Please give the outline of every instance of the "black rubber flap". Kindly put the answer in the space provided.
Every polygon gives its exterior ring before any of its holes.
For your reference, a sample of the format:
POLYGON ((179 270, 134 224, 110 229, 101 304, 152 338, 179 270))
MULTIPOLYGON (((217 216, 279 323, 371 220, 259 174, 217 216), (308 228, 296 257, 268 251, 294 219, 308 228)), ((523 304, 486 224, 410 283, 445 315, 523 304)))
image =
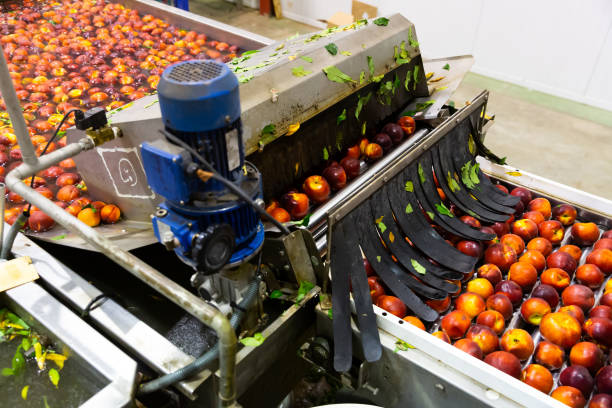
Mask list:
POLYGON ((350 324, 351 313, 350 309, 348 279, 350 279, 363 350, 366 361, 371 362, 379 360, 382 352, 374 310, 372 305, 370 291, 361 253, 356 238, 356 232, 350 222, 345 219, 333 226, 332 252, 331 256, 333 321, 334 341, 334 368, 338 371, 347 371, 352 365, 352 350, 351 346, 352 338, 350 324), (337 280, 341 281, 335 285, 337 280), (339 289, 338 294, 335 289, 339 289))
POLYGON ((368 227, 368 223, 363 221, 370 215, 369 210, 362 205, 356 210, 356 214, 353 220, 354 224, 359 231, 358 238, 364 253, 376 273, 395 295, 417 316, 421 319, 430 322, 434 321, 439 317, 438 313, 427 305, 408 287, 401 282, 393 271, 399 267, 391 258, 382 246, 379 239, 376 246, 371 238, 372 234, 368 227))
POLYGON ((409 191, 408 184, 414 185, 413 180, 404 180, 401 174, 384 187, 388 196, 394 216, 404 233, 415 247, 422 251, 426 256, 445 267, 465 273, 471 273, 478 259, 462 253, 445 241, 429 224, 421 212, 417 201, 414 192, 409 191))
POLYGON ((491 211, 467 193, 467 188, 462 182, 460 177, 455 178, 455 171, 450 156, 444 147, 444 144, 439 143, 431 148, 434 170, 440 185, 449 200, 466 213, 482 221, 491 223, 498 222, 505 222, 510 216, 491 211))
POLYGON ((433 221, 438 225, 448 231, 458 236, 469 240, 488 241, 494 239, 496 235, 482 232, 468 225, 461 221, 451 213, 449 209, 445 207, 438 194, 433 177, 433 172, 430 152, 426 152, 418 159, 417 166, 421 166, 422 170, 420 173, 423 177, 413 174, 414 166, 407 170, 409 177, 413 180, 418 179, 420 182, 413 185, 416 196, 419 202, 425 211, 429 211, 435 214, 433 221), (444 224, 449 226, 447 228, 444 224))

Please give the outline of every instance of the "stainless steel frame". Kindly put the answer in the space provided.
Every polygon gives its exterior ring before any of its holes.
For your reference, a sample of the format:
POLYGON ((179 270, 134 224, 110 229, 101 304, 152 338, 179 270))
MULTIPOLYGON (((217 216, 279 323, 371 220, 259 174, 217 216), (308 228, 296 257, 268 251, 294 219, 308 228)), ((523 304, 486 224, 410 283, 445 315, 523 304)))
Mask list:
MULTIPOLYGON (((137 363, 59 302, 34 281, 6 291, 2 296, 2 300, 38 332, 48 335, 57 346, 66 346, 72 355, 70 359, 75 363, 93 368, 108 384, 84 403, 81 407, 93 408, 98 407, 104 407, 115 408, 131 406, 136 379, 137 363)), ((41 262, 33 259, 33 265, 37 270, 41 269, 41 262)))

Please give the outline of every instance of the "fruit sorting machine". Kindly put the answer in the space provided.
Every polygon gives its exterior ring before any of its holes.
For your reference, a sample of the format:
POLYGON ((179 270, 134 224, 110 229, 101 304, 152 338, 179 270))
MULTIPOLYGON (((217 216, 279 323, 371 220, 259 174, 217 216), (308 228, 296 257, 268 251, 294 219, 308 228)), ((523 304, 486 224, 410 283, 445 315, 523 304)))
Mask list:
MULTIPOLYGON (((94 131, 68 130, 69 146, 39 159, 32 157, 6 177, 8 185, 98 252, 17 237, 11 253, 31 257, 40 275, 43 287, 69 307, 87 315, 88 322, 125 352, 113 351, 131 371, 126 359, 138 362, 139 379, 120 377, 118 390, 153 406, 234 406, 236 399, 244 406, 273 406, 289 392, 308 364, 315 364, 366 400, 382 406, 404 406, 408 404, 468 406, 560 406, 560 402, 396 317, 389 309, 372 305, 363 256, 391 293, 433 333, 446 311, 436 304, 452 297, 477 266, 477 259, 458 250, 442 237, 452 235, 478 242, 494 240, 496 233, 469 227, 455 216, 460 211, 480 222, 505 225, 521 199, 504 193, 495 185, 522 186, 553 203, 568 202, 578 208, 578 220, 595 222, 603 230, 611 228, 612 203, 503 165, 482 143, 487 93, 479 94, 469 105, 457 111, 448 106, 434 116, 427 104, 414 104, 420 98, 428 98, 427 78, 413 25, 398 14, 286 40, 243 55, 226 65, 208 61, 186 62, 169 67, 161 77, 158 95, 145 97, 99 126, 112 130, 112 140, 102 140, 94 131), (132 253, 53 207, 49 201, 32 192, 20 180, 68 154, 73 154, 90 189, 117 200, 129 219, 152 224, 151 239, 139 241, 132 253), (352 181, 320 199, 308 183, 313 204, 308 218, 284 225, 262 212, 263 202, 279 197, 362 141, 365 147, 352 181), (411 110, 410 116, 436 118, 429 125, 409 123, 394 141, 378 137, 378 128, 411 110), (244 341, 238 350, 236 335, 244 341)), ((20 292, 14 288, 5 293, 18 306, 20 292)), ((507 327, 522 327, 516 311, 507 327)), ((290 216, 297 204, 281 200, 290 216)), ((19 310, 34 315, 32 304, 19 310)), ((11 94, 3 81, 3 95, 11 94)))

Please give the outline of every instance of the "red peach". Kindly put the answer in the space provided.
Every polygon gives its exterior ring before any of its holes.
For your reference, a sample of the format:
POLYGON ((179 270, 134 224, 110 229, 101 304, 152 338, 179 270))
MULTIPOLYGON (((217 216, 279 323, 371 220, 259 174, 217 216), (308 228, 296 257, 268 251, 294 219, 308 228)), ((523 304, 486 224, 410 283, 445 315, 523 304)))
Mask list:
POLYGON ((586 367, 594 375, 604 364, 606 359, 601 349, 595 344, 591 342, 579 342, 572 347, 570 351, 569 358, 571 365, 578 365, 586 367))
POLYGON ((525 244, 522 238, 517 235, 513 234, 504 234, 500 239, 500 243, 508 245, 513 248, 517 255, 522 254, 525 248, 525 244))
POLYGON ((431 334, 433 336, 449 344, 451 343, 451 341, 448 335, 442 331, 437 331, 431 334))
POLYGON ((455 342, 454 346, 459 349, 476 358, 482 360, 483 357, 483 353, 479 346, 477 342, 466 338, 460 339, 455 342))
POLYGON ((546 220, 550 219, 552 211, 550 202, 544 198, 535 198, 529 202, 527 207, 529 211, 538 211, 543 215, 546 220))
POLYGON ((559 369, 563 364, 565 360, 565 352, 562 348, 557 345, 547 341, 540 341, 537 346, 535 351, 534 358, 536 362, 550 369, 559 369))
POLYGON ((540 326, 540 331, 542 335, 546 340, 558 345, 563 348, 570 348, 579 341, 581 334, 581 327, 579 322, 573 317, 565 313, 553 312, 555 313, 549 313, 543 317, 540 326))
POLYGON ((500 370, 501 371, 518 379, 520 378, 522 373, 521 366, 520 362, 516 356, 510 353, 503 351, 496 351, 486 356, 485 362, 500 370))
POLYGON ((524 302, 521 307, 521 315, 524 320, 529 323, 533 325, 540 325, 542 318, 547 314, 551 312, 551 308, 549 304, 544 299, 536 297, 532 297, 524 302))
POLYGON ((599 305, 595 307, 589 312, 589 317, 601 317, 606 318, 612 320, 612 307, 604 305, 599 305))
POLYGON ((551 242, 546 239, 540 237, 536 237, 530 241, 527 245, 527 250, 535 250, 540 252, 545 257, 551 254, 553 249, 551 242))
POLYGON ((500 244, 492 244, 485 252, 484 258, 486 263, 494 264, 499 267, 502 272, 506 272, 510 267, 517 259, 517 255, 513 248, 507 245, 500 244))
POLYGON ((517 305, 521 303, 523 294, 521 287, 514 281, 504 280, 497 284, 495 288, 496 293, 502 293, 506 295, 513 305, 517 305))
POLYGON ((398 317, 403 318, 406 314, 407 309, 404 303, 398 298, 394 296, 382 295, 377 300, 377 306, 398 317))
POLYGON ((592 317, 585 321, 584 325, 584 329, 587 335, 597 343, 606 347, 612 347, 612 321, 606 318, 596 317, 592 317))
POLYGON ((540 284, 532 291, 531 297, 544 299, 548 303, 552 309, 556 308, 559 302, 559 295, 556 289, 552 286, 545 284, 540 284))
POLYGON ((540 273, 545 269, 546 265, 546 260, 543 254, 538 251, 534 250, 528 250, 522 254, 518 261, 523 262, 530 264, 540 273))
POLYGON ((568 204, 559 204, 552 209, 552 217, 556 220, 560 221, 563 226, 567 226, 571 225, 575 222, 577 215, 576 208, 568 204))
POLYGON ((585 319, 585 315, 581 307, 577 305, 566 305, 558 309, 559 314, 560 313, 565 313, 570 315, 576 319, 581 325, 584 323, 585 319))
POLYGON ((478 344, 484 355, 486 355, 498 349, 499 349, 499 340, 496 333, 490 327, 483 325, 475 324, 467 331, 466 335, 466 339, 473 340, 478 344))
POLYGON ((54 220, 42 211, 35 211, 30 214, 28 221, 28 225, 31 230, 35 232, 41 232, 50 230, 55 224, 54 220))
POLYGON ((562 300, 564 305, 576 305, 582 308, 583 311, 585 312, 589 310, 593 307, 594 303, 594 294, 592 290, 588 287, 583 285, 577 284, 573 284, 564 289, 562 293, 562 300))
POLYGON ((595 243, 593 247, 594 250, 599 249, 608 249, 612 250, 612 238, 602 238, 595 243))
POLYGON ((487 310, 491 310, 499 312, 503 317, 506 321, 512 317, 513 309, 512 304, 506 294, 502 293, 496 293, 488 298, 486 302, 487 310))
POLYGON ((534 222, 529 219, 519 219, 521 220, 514 221, 511 226, 511 230, 513 234, 517 235, 525 241, 529 241, 534 238, 538 236, 538 226, 534 222))
POLYGON ((586 405, 586 401, 580 390, 570 386, 560 386, 552 392, 551 397, 555 399, 572 408, 582 408, 586 405))
POLYGON ((488 280, 494 286, 502 280, 502 274, 500 270, 496 265, 492 264, 484 264, 478 268, 477 273, 478 278, 484 278, 488 280))
POLYGON ((532 199, 532 192, 527 189, 523 187, 515 187, 510 193, 511 195, 519 197, 525 206, 527 206, 532 199))
POLYGON ((468 315, 463 312, 459 310, 455 310, 444 316, 441 321, 441 327, 444 332, 452 339, 457 339, 463 337, 466 332, 470 326, 471 320, 468 315))
POLYGON ((592 289, 595 289, 601 286, 605 278, 605 276, 601 270, 597 266, 593 264, 583 264, 577 268, 576 273, 576 278, 578 282, 592 289))
POLYGON ((542 283, 552 286, 559 291, 561 291, 570 285, 571 279, 568 273, 562 269, 558 268, 548 268, 541 274, 540 279, 542 283))
POLYGON ((610 275, 612 272, 612 250, 603 248, 593 250, 587 257, 585 262, 589 263, 594 264, 606 275, 610 275))
POLYGON ((445 312, 449 307, 451 303, 451 297, 450 295, 441 300, 434 300, 430 299, 426 301, 426 304, 430 307, 435 310, 439 313, 445 312))
POLYGON ((505 323, 504 316, 496 310, 486 310, 478 315, 476 322, 477 324, 487 326, 489 327, 498 335, 502 334, 505 327, 505 323))
POLYGON ((544 217, 540 212, 536 211, 528 211, 523 214, 522 218, 531 220, 532 221, 538 226, 543 222, 545 221, 544 217))
POLYGON ((564 230, 563 226, 560 221, 552 220, 548 220, 539 224, 538 228, 539 230, 539 236, 547 239, 554 245, 559 244, 563 240, 564 234, 564 230))
POLYGON ((468 293, 469 292, 474 293, 480 296, 484 299, 486 299, 494 293, 494 288, 492 284, 486 279, 482 278, 477 278, 468 282, 466 289, 468 293))
POLYGON ((303 190, 309 198, 311 200, 316 203, 321 203, 325 201, 329 198, 330 192, 330 187, 327 181, 322 176, 314 175, 307 178, 304 182, 302 186, 303 190))
POLYGON ((534 344, 531 335, 526 331, 522 329, 510 329, 501 337, 501 347, 504 351, 512 353, 520 360, 525 360, 530 357, 534 350, 534 344))
POLYGON ((528 263, 524 262, 515 262, 510 268, 508 275, 508 280, 512 281, 516 283, 521 287, 524 292, 529 291, 537 281, 538 275, 537 271, 534 266, 528 263))
POLYGON ((599 238, 600 232, 596 224, 592 222, 586 223, 575 223, 571 229, 571 233, 573 241, 580 245, 585 246, 592 245, 599 238))
POLYGON ((474 293, 467 292, 460 295, 456 300, 455 305, 456 309, 464 312, 471 319, 475 317, 483 311, 485 310, 485 302, 482 297, 474 293))
POLYGON ((554 384, 553 376, 548 369, 541 365, 537 364, 531 364, 525 368, 522 373, 522 381, 531 386, 546 394, 547 394, 551 391, 554 384))
POLYGON ((560 247, 558 251, 567 253, 572 256, 577 263, 579 262, 582 254, 582 251, 578 246, 570 244, 568 244, 560 247))
POLYGON ((559 268, 565 270, 569 275, 573 274, 577 266, 577 262, 569 253, 557 251, 548 256, 546 260, 548 268, 559 268))

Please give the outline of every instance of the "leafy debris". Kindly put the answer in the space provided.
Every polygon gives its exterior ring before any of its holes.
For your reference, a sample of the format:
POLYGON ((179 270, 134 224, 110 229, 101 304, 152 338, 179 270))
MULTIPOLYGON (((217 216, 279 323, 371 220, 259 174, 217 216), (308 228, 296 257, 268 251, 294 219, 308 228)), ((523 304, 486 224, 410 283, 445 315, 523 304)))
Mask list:
POLYGON ((357 107, 355 113, 356 120, 357 119, 359 119, 360 112, 361 112, 363 108, 369 101, 372 95, 373 94, 369 91, 367 95, 362 97, 361 94, 359 97, 357 107))
POLYGON ((389 19, 384 17, 381 17, 374 20, 373 21, 374 24, 380 26, 387 26, 389 22, 389 19))
POLYGON ((355 82, 350 76, 342 72, 341 70, 334 66, 330 66, 323 69, 323 71, 326 75, 329 80, 334 82, 341 83, 355 82))
POLYGON ((292 75, 296 76, 297 77, 301 77, 306 76, 312 73, 312 71, 304 70, 304 67, 302 66, 299 66, 292 68, 292 75))
POLYGON ((337 117, 337 125, 338 125, 345 120, 346 120, 346 109, 343 109, 342 113, 337 117))
POLYGON ((334 43, 330 43, 324 46, 324 47, 330 54, 335 56, 338 52, 338 48, 336 44, 334 43))

